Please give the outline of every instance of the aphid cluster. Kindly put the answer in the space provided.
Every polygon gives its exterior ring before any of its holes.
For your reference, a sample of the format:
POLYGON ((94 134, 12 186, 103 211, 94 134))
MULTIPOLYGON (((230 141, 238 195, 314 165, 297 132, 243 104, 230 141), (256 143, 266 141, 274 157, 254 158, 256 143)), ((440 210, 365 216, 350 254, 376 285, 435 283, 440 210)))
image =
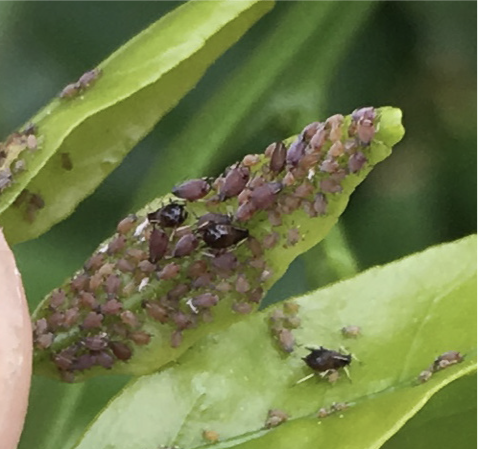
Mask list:
POLYGON ((102 69, 96 68, 86 72, 74 83, 69 84, 63 89, 59 95, 62 99, 75 97, 83 92, 93 84, 102 73, 102 69))
POLYGON ((0 193, 12 184, 16 175, 27 169, 27 163, 25 159, 25 150, 31 153, 36 151, 41 143, 41 139, 37 137, 37 127, 33 124, 29 124, 21 131, 15 132, 8 136, 4 142, 0 142, 0 193))
POLYGON ((272 409, 268 411, 268 414, 264 426, 267 430, 268 429, 272 428, 284 423, 285 422, 289 419, 289 415, 284 411, 279 409, 272 409))
POLYGON ((335 403, 334 401, 330 407, 326 407, 320 408, 318 412, 317 413, 317 417, 320 418, 324 418, 329 416, 335 413, 343 411, 351 406, 351 404, 343 402, 341 403, 335 403))
POLYGON ((282 304, 282 307, 275 308, 269 315, 269 320, 271 332, 281 350, 287 353, 293 352, 295 344, 295 340, 292 331, 300 326, 301 320, 297 315, 300 306, 296 303, 292 301, 287 301, 282 304))
POLYGON ((422 371, 418 377, 418 381, 422 383, 427 381, 431 378, 433 374, 450 366, 459 363, 463 361, 464 359, 463 355, 457 351, 452 350, 444 353, 437 357, 427 370, 422 371))
MULTIPOLYGON (((267 147, 264 155, 248 155, 228 169, 216 179, 202 178, 187 181, 173 188, 172 193, 176 198, 144 213, 129 216, 120 221, 115 236, 98 249, 73 278, 50 295, 34 323, 37 357, 50 357, 65 380, 72 381, 78 373, 97 366, 109 369, 116 363, 128 361, 140 346, 149 344, 153 338, 144 329, 146 323, 155 323, 161 333, 168 335, 172 347, 181 346, 184 332, 214 321, 214 308, 226 298, 233 312, 246 315, 257 307, 275 274, 264 258, 269 251, 279 245, 287 248, 296 245, 304 238, 298 226, 290 225, 289 215, 300 209, 310 217, 325 215, 331 197, 342 190, 341 183, 348 174, 358 172, 367 161, 363 155, 365 132, 358 130, 373 128, 374 108, 365 108, 355 112, 350 123, 339 114, 321 123, 315 122, 307 126, 292 144, 277 142, 267 147), (56 335, 66 331, 71 335, 71 327, 76 329, 75 338, 55 340, 56 335)), ((283 316, 271 316, 271 329, 280 347, 287 352, 293 351, 294 341, 291 330, 300 325, 294 303, 287 303, 281 312, 283 316)), ((99 75, 93 71, 78 81, 77 91, 83 89, 99 75)))

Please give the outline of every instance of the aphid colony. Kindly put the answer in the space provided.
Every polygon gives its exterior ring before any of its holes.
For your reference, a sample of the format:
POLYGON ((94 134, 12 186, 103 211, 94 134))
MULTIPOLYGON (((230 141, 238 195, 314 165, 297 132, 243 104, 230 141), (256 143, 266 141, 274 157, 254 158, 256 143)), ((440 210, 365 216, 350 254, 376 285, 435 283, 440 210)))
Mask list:
POLYGON ((31 153, 35 152, 38 148, 39 144, 39 139, 37 136, 37 127, 33 124, 29 124, 21 131, 15 132, 8 136, 4 142, 0 142, 0 193, 12 184, 16 175, 27 169, 25 157, 26 152, 31 153))
POLYGON ((427 370, 422 371, 418 377, 418 381, 422 383, 427 381, 431 378, 433 374, 450 366, 459 363, 463 361, 464 359, 463 355, 457 351, 452 350, 444 353, 437 357, 427 370))
MULTIPOLYGON (((204 178, 187 181, 173 188, 174 200, 166 200, 143 213, 129 216, 120 221, 114 237, 99 248, 74 277, 49 295, 34 322, 34 337, 37 358, 48 358, 53 362, 64 380, 73 381, 76 373, 95 366, 109 369, 116 363, 128 361, 139 348, 150 343, 152 336, 145 329, 145 323, 155 323, 162 334, 167 333, 172 348, 181 346, 184 332, 214 321, 214 308, 225 299, 235 313, 247 314, 255 309, 272 281, 273 271, 266 262, 268 252, 278 246, 288 248, 297 244, 303 237, 298 227, 290 227, 290 215, 297 212, 312 218, 326 214, 330 197, 342 191, 342 181, 362 168, 366 162, 364 154, 373 135, 375 113, 373 108, 364 108, 355 112, 352 120, 336 114, 322 123, 315 122, 305 127, 297 139, 288 146, 282 142, 271 144, 262 155, 248 155, 239 163, 234 164, 215 180, 204 178), (65 332, 71 337, 55 339, 65 332)), ((273 317, 273 332, 280 346, 288 353, 292 350, 294 343, 290 330, 299 325, 294 311, 284 309, 284 317, 273 317)))
POLYGON ((102 72, 100 68, 96 68, 86 72, 74 83, 69 84, 63 89, 59 95, 59 97, 63 99, 67 98, 71 98, 76 96, 83 92, 95 82, 102 72))

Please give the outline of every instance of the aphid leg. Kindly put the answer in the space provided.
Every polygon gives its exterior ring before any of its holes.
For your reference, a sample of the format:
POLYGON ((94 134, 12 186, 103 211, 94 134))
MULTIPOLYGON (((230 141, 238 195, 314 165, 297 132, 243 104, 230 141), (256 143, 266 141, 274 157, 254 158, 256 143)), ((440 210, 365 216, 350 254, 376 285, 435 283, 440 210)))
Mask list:
POLYGON ((343 369, 346 375, 350 382, 352 382, 351 375, 350 377, 350 372, 348 368, 349 367, 344 366, 346 367, 343 367, 343 369))
POLYGON ((315 375, 315 373, 312 373, 304 377, 295 383, 295 385, 297 385, 306 381, 314 377, 315 375))

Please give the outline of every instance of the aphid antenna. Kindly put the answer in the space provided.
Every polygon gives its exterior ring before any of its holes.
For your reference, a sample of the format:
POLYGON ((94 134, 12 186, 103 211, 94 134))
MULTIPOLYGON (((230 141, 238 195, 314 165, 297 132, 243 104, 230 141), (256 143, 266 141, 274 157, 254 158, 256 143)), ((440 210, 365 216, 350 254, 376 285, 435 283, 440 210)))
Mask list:
POLYGON ((362 363, 360 359, 356 357, 357 356, 353 353, 349 351, 342 345, 339 348, 339 352, 343 353, 346 355, 352 356, 351 357, 352 359, 361 364, 362 363))

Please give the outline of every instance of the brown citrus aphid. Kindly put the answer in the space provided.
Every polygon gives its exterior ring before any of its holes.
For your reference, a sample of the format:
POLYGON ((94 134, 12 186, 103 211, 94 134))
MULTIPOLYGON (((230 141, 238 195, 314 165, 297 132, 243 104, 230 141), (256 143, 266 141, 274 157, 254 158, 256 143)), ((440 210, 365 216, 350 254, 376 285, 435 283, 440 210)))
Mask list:
POLYGON ((320 170, 325 173, 334 173, 338 170, 340 166, 338 162, 336 160, 332 159, 325 159, 320 166, 320 170))
POLYGON ((124 273, 133 272, 135 268, 134 265, 125 259, 120 259, 116 264, 117 269, 124 273))
POLYGON ((259 304, 263 296, 263 289, 260 287, 259 287, 255 289, 251 291, 250 291, 247 297, 248 301, 254 303, 259 304))
POLYGON ((202 198, 208 194, 210 190, 210 184, 204 179, 194 179, 185 182, 177 186, 172 189, 172 193, 179 198, 183 199, 187 201, 194 201, 202 198))
POLYGON ((172 348, 176 348, 180 346, 182 342, 182 332, 180 331, 173 331, 171 335, 171 337, 170 344, 172 348))
POLYGON ((326 197, 322 193, 318 193, 315 197, 313 204, 313 209, 318 215, 322 215, 326 213, 327 207, 327 201, 326 197))
POLYGON ((234 245, 245 239, 249 236, 248 230, 229 225, 218 224, 209 222, 197 230, 208 247, 216 249, 223 249, 234 245))
POLYGON ((64 325, 64 313, 60 312, 55 312, 49 316, 48 319, 48 325, 49 329, 55 330, 64 325))
POLYGON ((316 133, 319 128, 320 127, 324 125, 320 122, 312 122, 312 123, 308 125, 302 130, 301 135, 303 139, 308 143, 311 139, 316 133))
POLYGON ((196 278, 202 275, 207 272, 207 263, 203 260, 199 260, 194 262, 189 266, 189 267, 187 271, 187 276, 190 278, 196 278))
POLYGON ((219 435, 217 432, 209 430, 204 430, 202 434, 203 438, 208 441, 212 443, 218 442, 219 440, 219 435))
POLYGON ((79 304, 85 308, 94 309, 98 306, 98 303, 94 295, 90 293, 86 292, 81 292, 79 298, 79 304))
POLYGON ((95 351, 99 351, 107 348, 108 344, 108 340, 107 335, 106 333, 101 333, 93 336, 85 337, 82 342, 85 347, 91 350, 95 351))
POLYGON ((218 291, 222 292, 226 292, 231 291, 232 287, 231 284, 226 281, 222 281, 216 285, 215 289, 218 291))
POLYGON ((287 421, 289 417, 289 416, 285 411, 278 409, 271 409, 273 410, 269 410, 265 424, 265 428, 269 429, 277 426, 287 421))
POLYGON ((311 352, 307 356, 302 358, 307 365, 316 372, 325 372, 331 370, 336 370, 348 366, 352 360, 352 356, 349 354, 345 354, 332 350, 327 349, 321 346, 317 349, 313 348, 305 348, 311 352))
POLYGON ((43 334, 39 336, 35 339, 35 343, 38 348, 41 349, 46 349, 50 347, 53 342, 54 338, 53 333, 49 332, 50 333, 43 334))
POLYGON ((247 167, 235 166, 229 170, 225 178, 224 184, 222 186, 219 191, 219 197, 221 201, 225 200, 225 199, 237 196, 245 187, 249 179, 250 173, 249 169, 247 167))
POLYGON ((191 304, 196 308, 209 308, 215 306, 219 301, 219 297, 210 293, 206 293, 199 295, 191 299, 191 304))
POLYGON ((64 87, 60 94, 59 95, 60 98, 71 98, 75 96, 79 93, 80 87, 77 83, 71 83, 64 87))
POLYGON ((287 149, 286 160, 287 164, 293 167, 297 166, 304 155, 307 144, 300 135, 290 146, 288 150, 287 149))
POLYGON ((54 309, 62 305, 65 301, 66 296, 64 291, 60 289, 55 291, 51 294, 49 303, 50 307, 54 308, 54 309))
POLYGON ((235 217, 236 220, 241 222, 248 221, 253 215, 256 211, 257 210, 252 203, 247 202, 245 203, 240 205, 236 212, 235 217))
POLYGON ((272 227, 279 226, 283 225, 282 224, 282 218, 280 212, 276 210, 270 210, 268 214, 268 220, 272 227))
POLYGON ((291 172, 287 172, 282 182, 285 187, 289 187, 295 184, 296 181, 294 176, 291 172))
POLYGON ((114 239, 108 244, 107 253, 107 254, 111 255, 115 254, 120 251, 125 247, 126 240, 124 236, 120 234, 120 236, 114 239))
POLYGON ((74 356, 74 352, 73 348, 70 347, 56 354, 52 357, 55 364, 58 368, 62 370, 66 370, 70 368, 72 364, 74 356))
POLYGON ((241 275, 239 275, 236 281, 235 288, 237 292, 242 294, 247 293, 250 289, 251 288, 249 283, 245 276, 241 275))
POLYGON ((99 313, 93 312, 89 312, 86 316, 83 322, 82 327, 86 329, 98 328, 101 327, 103 319, 103 315, 99 313))
POLYGON ((281 329, 278 333, 278 340, 281 347, 285 352, 289 353, 293 352, 295 344, 295 340, 292 333, 289 329, 281 329))
POLYGON ((66 310, 64 316, 64 326, 66 327, 70 327, 74 325, 77 321, 79 317, 79 310, 76 306, 66 310))
POLYGON ((234 311, 240 314, 248 314, 252 312, 252 307, 250 303, 242 302, 235 302, 237 303, 233 303, 232 307, 233 311, 234 311))
POLYGON ((422 371, 419 375, 417 379, 420 383, 424 383, 426 382, 432 377, 433 373, 434 372, 429 369, 422 371))
POLYGON ((128 233, 128 232, 132 230, 138 218, 134 215, 129 215, 123 219, 118 223, 117 227, 117 231, 120 235, 124 235, 128 233))
POLYGON ((260 161, 260 156, 256 154, 248 154, 243 158, 242 165, 246 167, 251 167, 257 165, 260 161))
POLYGON ((96 354, 96 359, 97 365, 101 366, 106 369, 111 369, 114 363, 114 359, 110 353, 106 351, 101 351, 96 354))
POLYGON ((151 273, 155 271, 156 267, 155 265, 148 260, 142 260, 138 265, 139 270, 143 273, 151 273))
POLYGON ((269 165, 270 171, 276 174, 282 172, 285 167, 286 163, 287 147, 281 142, 276 142, 272 150, 271 155, 271 159, 269 165))
POLYGON ((138 327, 140 323, 136 315, 132 312, 128 310, 124 310, 126 311, 121 312, 120 317, 121 321, 126 325, 132 328, 138 327))
POLYGON ((357 338, 361 333, 361 329, 359 326, 353 325, 344 326, 341 330, 343 336, 347 338, 357 338))
POLYGON ((236 269, 238 262, 236 256, 229 252, 217 255, 212 261, 212 265, 220 271, 224 271, 228 273, 236 269))
POLYGON ((158 273, 158 278, 164 280, 172 279, 177 276, 180 270, 180 265, 174 263, 170 263, 166 265, 165 265, 162 270, 158 273))
POLYGON ((188 255, 192 253, 197 247, 199 242, 195 235, 191 234, 187 234, 181 237, 174 248, 173 253, 173 257, 183 257, 188 255))
POLYGON ((348 163, 348 168, 351 173, 355 173, 361 170, 363 166, 367 163, 367 159, 363 153, 359 151, 350 156, 348 163))
POLYGON ((121 279, 119 276, 115 275, 111 274, 113 275, 109 275, 105 282, 104 286, 105 292, 109 295, 116 295, 118 292, 121 286, 121 279))
POLYGON ((462 362, 464 358, 463 357, 460 352, 451 350, 453 351, 448 351, 436 358, 432 366, 434 372, 445 368, 451 365, 462 362))
POLYGON ((138 345, 145 345, 149 343, 151 339, 151 335, 146 332, 142 331, 138 331, 130 334, 130 337, 132 341, 138 345))
POLYGON ((287 231, 287 243, 289 246, 293 246, 298 243, 301 239, 301 236, 299 230, 296 228, 292 228, 287 231))
POLYGON ((73 164, 70 156, 69 153, 60 153, 61 165, 62 168, 68 171, 71 171, 73 168, 73 164))
POLYGON ((109 341, 109 346, 113 353, 119 360, 126 361, 130 359, 132 355, 132 352, 130 348, 124 343, 117 341, 111 341, 110 343, 109 341))
POLYGON ((91 70, 84 73, 79 79, 77 83, 80 87, 80 88, 85 89, 91 85, 102 73, 101 69, 97 68, 91 70))
POLYGON ((38 140, 36 136, 32 134, 30 135, 28 135, 26 141, 26 145, 28 149, 33 151, 37 149, 38 147, 38 140))
POLYGON ((149 242, 149 260, 151 263, 155 263, 162 258, 165 254, 167 250, 169 239, 166 233, 156 228, 152 230, 149 242))
POLYGON ((159 223, 163 227, 177 227, 181 225, 187 219, 188 215, 184 205, 176 202, 172 202, 154 212, 147 215, 147 217, 150 223, 159 223))
POLYGON ((89 283, 89 277, 86 275, 79 274, 81 275, 78 275, 71 281, 70 285, 72 290, 76 292, 78 292, 84 290, 88 287, 89 283))
POLYGON ((166 309, 156 302, 155 302, 150 301, 145 303, 145 307, 148 314, 154 319, 164 324, 168 321, 168 314, 166 309))
POLYGON ((111 299, 107 301, 106 302, 106 303, 101 306, 101 312, 106 315, 117 315, 123 308, 123 307, 122 303, 115 299, 111 299))
POLYGON ((328 193, 339 193, 342 191, 342 187, 339 182, 338 182, 332 178, 326 178, 328 179, 323 179, 320 183, 320 188, 323 192, 328 193))
POLYGON ((232 223, 232 219, 230 215, 211 213, 207 213, 199 217, 199 218, 196 224, 197 228, 200 228, 207 223, 211 223, 220 224, 230 225, 232 223))
POLYGON ((282 184, 279 182, 270 182, 262 185, 254 189, 251 193, 249 201, 257 210, 267 209, 274 204, 276 198, 275 195, 282 190, 282 184))
POLYGON ((191 286, 193 289, 197 289, 207 287, 209 287, 212 281, 213 276, 211 274, 207 273, 202 275, 198 277, 192 282, 191 286))
POLYGON ((305 198, 309 196, 313 193, 314 189, 314 186, 307 181, 305 181, 297 187, 294 192, 294 196, 295 196, 299 198, 305 198))
POLYGON ((84 267, 86 271, 95 271, 97 270, 103 265, 104 261, 104 256, 105 255, 98 253, 94 255, 85 263, 84 267))
POLYGON ((268 234, 264 237, 263 244, 264 248, 269 249, 273 248, 276 245, 280 238, 280 236, 278 233, 274 232, 270 234, 268 234))
POLYGON ((169 300, 176 300, 181 298, 185 296, 188 292, 190 287, 186 284, 179 284, 175 286, 168 292, 167 296, 169 300))

